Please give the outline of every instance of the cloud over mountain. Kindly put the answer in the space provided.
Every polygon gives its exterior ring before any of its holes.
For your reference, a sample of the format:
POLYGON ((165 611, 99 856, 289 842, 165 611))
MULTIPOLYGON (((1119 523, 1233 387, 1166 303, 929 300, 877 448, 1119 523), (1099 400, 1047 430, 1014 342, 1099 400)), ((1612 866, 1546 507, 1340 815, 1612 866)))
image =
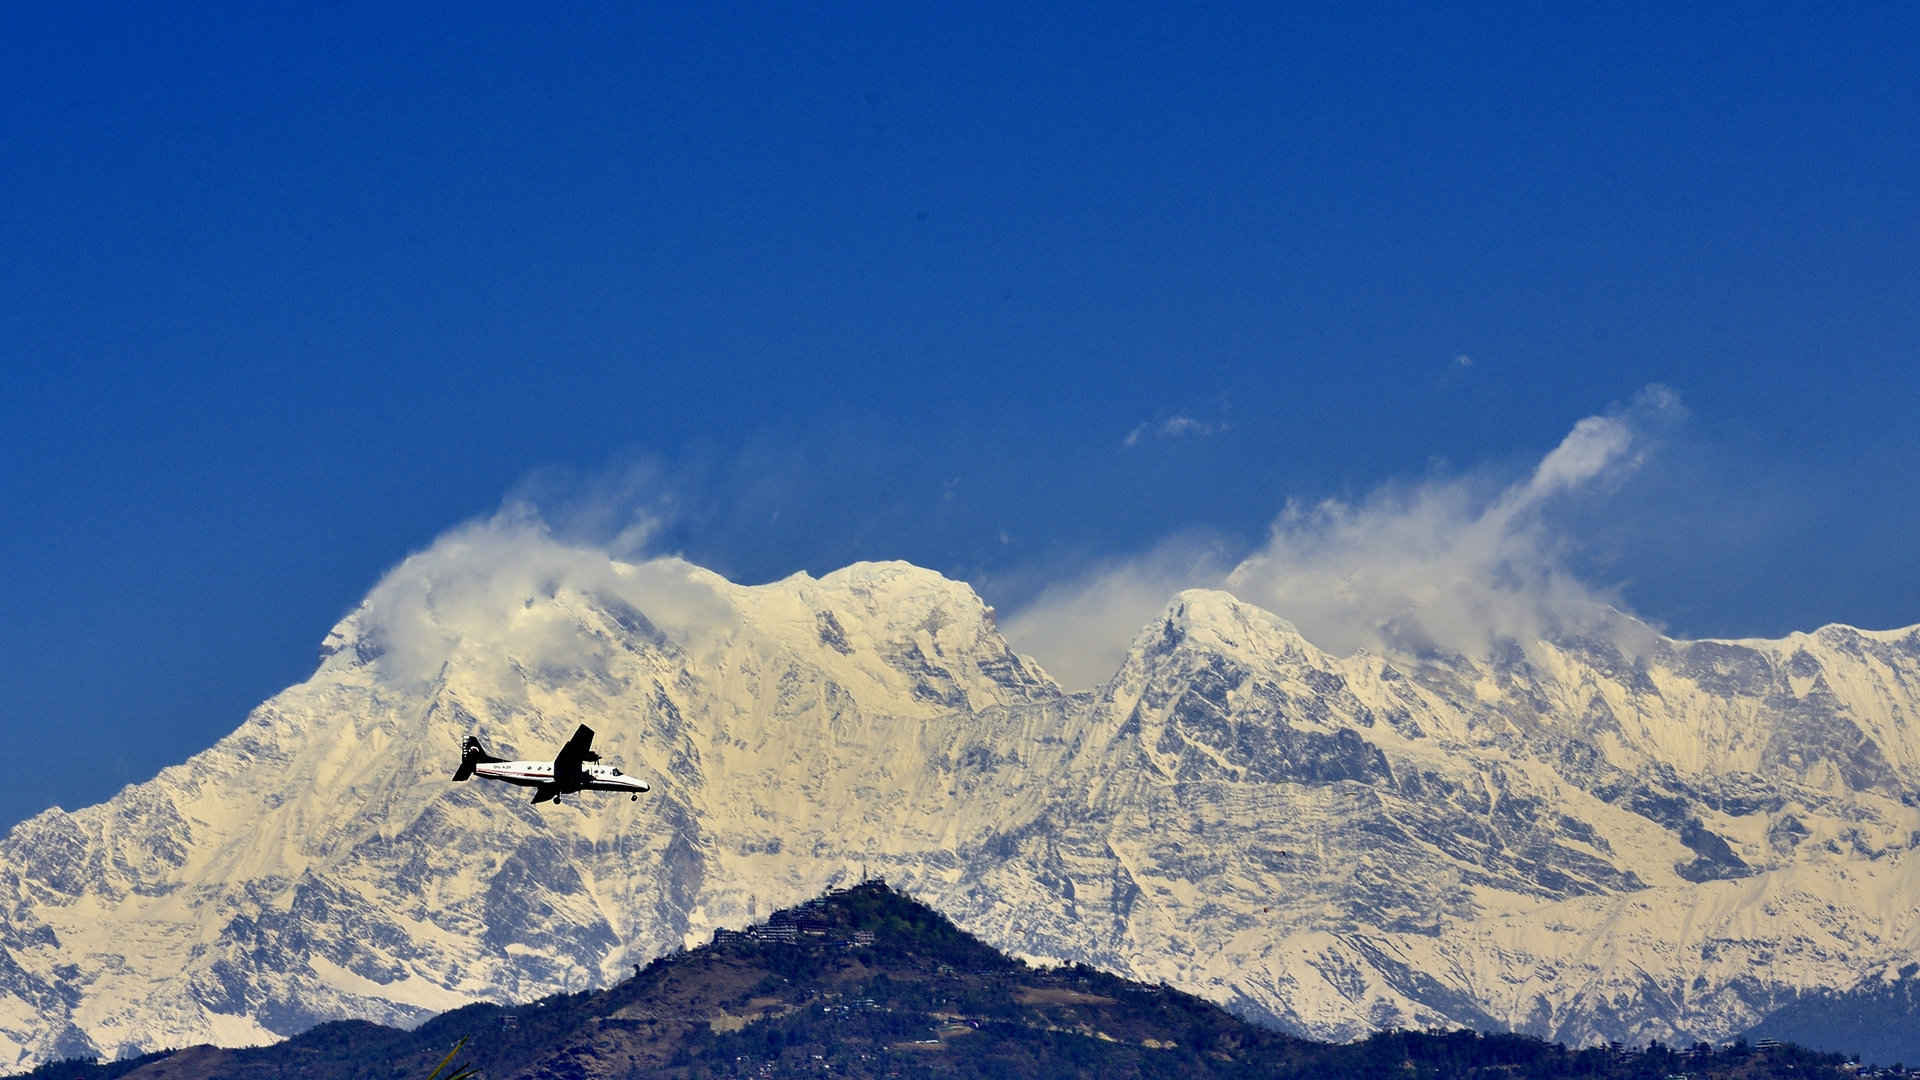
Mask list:
POLYGON ((1113 560, 1045 589, 1007 620, 1008 634, 1070 686, 1111 674, 1129 636, 1173 590, 1192 586, 1221 586, 1291 620, 1316 644, 1340 654, 1363 648, 1396 652, 1436 649, 1476 655, 1500 640, 1530 641, 1552 631, 1600 627, 1620 601, 1613 592, 1577 577, 1568 560, 1578 546, 1569 511, 1605 498, 1656 455, 1664 435, 1685 417, 1676 393, 1653 384, 1624 406, 1580 420, 1524 477, 1499 485, 1480 472, 1435 476, 1417 482, 1389 484, 1355 501, 1287 502, 1261 546, 1232 559, 1215 544, 1176 536, 1137 557, 1113 560))
MULTIPOLYGON (((511 655, 532 666, 596 667, 607 646, 547 601, 564 590, 583 595, 613 598, 640 612, 656 629, 683 644, 729 620, 729 610, 692 565, 676 557, 617 559, 612 545, 561 537, 532 505, 515 501, 491 517, 453 529, 388 572, 367 597, 361 616, 363 632, 384 650, 378 661, 391 677, 410 682, 431 677, 460 644, 489 644, 492 655, 511 655)), ((624 547, 637 546, 637 536, 629 524, 616 533, 624 547)))

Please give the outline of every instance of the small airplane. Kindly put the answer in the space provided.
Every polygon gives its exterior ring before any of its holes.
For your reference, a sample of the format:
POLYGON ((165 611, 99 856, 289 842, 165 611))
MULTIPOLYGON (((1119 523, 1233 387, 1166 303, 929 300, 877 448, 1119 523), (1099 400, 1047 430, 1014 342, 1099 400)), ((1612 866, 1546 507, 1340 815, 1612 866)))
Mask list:
POLYGON ((599 755, 590 748, 595 732, 583 723, 551 761, 510 761, 489 755, 476 737, 470 735, 463 741, 461 763, 452 777, 452 781, 465 781, 474 776, 537 788, 531 801, 535 804, 558 799, 560 795, 585 790, 631 791, 633 800, 651 788, 648 783, 625 775, 618 767, 598 764, 599 755))

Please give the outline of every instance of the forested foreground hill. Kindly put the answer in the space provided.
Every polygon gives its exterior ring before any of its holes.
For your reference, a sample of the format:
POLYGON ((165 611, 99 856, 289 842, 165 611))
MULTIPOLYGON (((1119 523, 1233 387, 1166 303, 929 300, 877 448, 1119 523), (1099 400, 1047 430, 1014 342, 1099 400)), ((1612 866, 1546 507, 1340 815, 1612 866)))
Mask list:
POLYGON ((442 1015, 411 1032, 357 1021, 327 1024, 274 1046, 239 1050, 199 1047, 110 1064, 57 1062, 25 1075, 66 1080, 250 1080, 254 1078, 369 1080, 427 1076, 451 1048, 488 1078, 848 1076, 852 1077, 1469 1077, 1664 1078, 1681 1072, 1692 1077, 1842 1077, 1852 1075, 1841 1059, 1788 1046, 1576 1051, 1522 1036, 1393 1032, 1352 1044, 1318 1044, 1254 1026, 1201 999, 1163 986, 1141 985, 1085 967, 1034 968, 991 949, 930 908, 873 881, 783 911, 742 933, 721 931, 708 946, 656 960, 608 990, 556 996, 517 1006, 475 1005, 442 1015))

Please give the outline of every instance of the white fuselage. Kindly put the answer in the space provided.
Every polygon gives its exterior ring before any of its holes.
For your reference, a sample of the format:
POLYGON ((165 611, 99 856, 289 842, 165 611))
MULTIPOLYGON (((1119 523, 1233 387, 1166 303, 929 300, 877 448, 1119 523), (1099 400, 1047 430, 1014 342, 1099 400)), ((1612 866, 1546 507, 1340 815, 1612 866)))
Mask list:
MULTIPOLYGON (((519 785, 535 787, 555 783, 553 761, 510 761, 479 764, 474 767, 474 775, 519 785)), ((625 774, 616 766, 596 764, 582 765, 578 790, 597 790, 639 793, 650 791, 650 786, 645 782, 625 774)))

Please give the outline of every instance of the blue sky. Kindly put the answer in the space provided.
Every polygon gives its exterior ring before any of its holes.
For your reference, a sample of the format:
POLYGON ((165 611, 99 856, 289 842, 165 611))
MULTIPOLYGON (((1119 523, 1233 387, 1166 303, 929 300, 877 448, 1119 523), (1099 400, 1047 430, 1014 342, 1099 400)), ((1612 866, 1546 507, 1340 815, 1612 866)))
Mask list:
POLYGON ((1564 565, 1680 635, 1777 634, 1834 620, 1883 627, 1920 622, 1920 375, 1920 148, 1911 5, 1604 17, 1457 9, 1407 12, 1031 5, 820 13, 743 6, 701 15, 576 4, 554 12, 476 3, 453 13, 347 3, 155 14, 147 4, 9 11, 0 27, 0 442, 8 585, 0 628, 0 724, 16 748, 58 735, 64 751, 0 797, 0 821, 97 800, 214 741, 254 704, 309 673, 320 638, 397 561, 517 491, 587 490, 639 470, 644 500, 668 522, 657 543, 744 581, 897 556, 973 581, 991 602, 1016 611, 1050 583, 1186 536, 1238 555, 1259 546, 1282 507, 1465 476, 1523 477, 1582 419, 1624 409, 1655 384, 1685 404, 1648 462, 1562 516, 1564 565))

